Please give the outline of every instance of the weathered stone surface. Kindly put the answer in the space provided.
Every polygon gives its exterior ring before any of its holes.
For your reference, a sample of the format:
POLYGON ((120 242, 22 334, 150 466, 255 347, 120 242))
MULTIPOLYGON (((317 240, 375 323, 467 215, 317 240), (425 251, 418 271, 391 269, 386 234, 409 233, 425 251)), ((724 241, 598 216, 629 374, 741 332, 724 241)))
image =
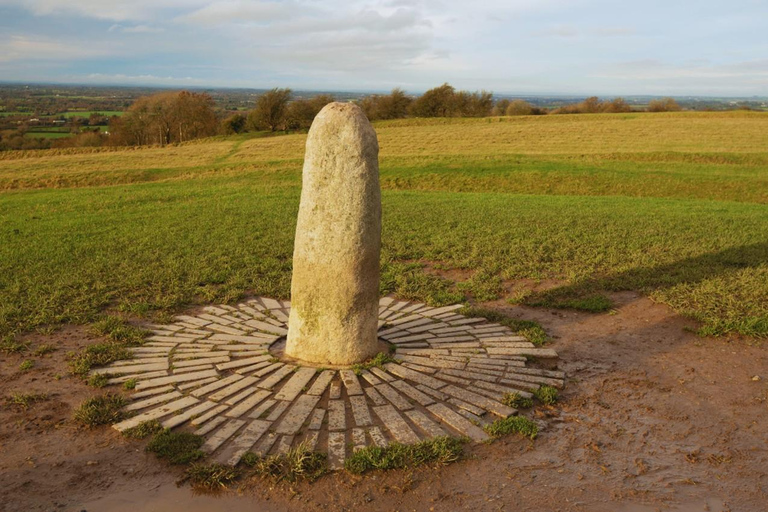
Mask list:
POLYGON ((378 166, 378 144, 375 132, 360 108, 350 103, 330 103, 318 114, 313 123, 307 139, 301 198, 294 247, 291 307, 288 335, 285 353, 289 356, 314 363, 343 365, 364 361, 380 351, 377 335, 381 215, 381 207, 378 166))

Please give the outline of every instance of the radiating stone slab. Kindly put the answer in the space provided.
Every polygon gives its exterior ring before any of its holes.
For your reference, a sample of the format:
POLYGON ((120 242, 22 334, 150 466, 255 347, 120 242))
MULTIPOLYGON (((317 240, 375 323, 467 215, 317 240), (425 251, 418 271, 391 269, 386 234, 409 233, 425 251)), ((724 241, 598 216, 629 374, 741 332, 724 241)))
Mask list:
POLYGON ((250 396, 233 407, 225 415, 232 418, 238 418, 256 406, 267 398, 271 393, 265 390, 255 390, 250 396))
POLYGON ((184 423, 189 420, 198 416, 212 409, 217 407, 217 404, 209 401, 203 401, 198 405, 187 410, 180 414, 175 415, 163 421, 161 424, 163 428, 171 429, 184 423))
POLYGON ((374 388, 396 407, 401 410, 407 410, 413 407, 410 402, 409 402, 404 398, 392 387, 386 383, 382 383, 374 388))
POLYGON ((476 442, 481 442, 487 440, 489 436, 480 428, 475 425, 465 418, 441 403, 437 403, 426 408, 434 415, 464 435, 476 442))
POLYGON ((345 432, 329 432, 328 437, 328 464, 330 469, 335 470, 343 469, 346 456, 346 449, 345 432))
POLYGON ((164 377, 160 377, 144 381, 140 381, 136 386, 137 391, 151 387, 195 380, 208 377, 217 376, 218 372, 215 370, 205 370, 203 371, 185 374, 175 375, 164 377))
POLYGON ((253 450, 256 455, 260 456, 264 456, 268 454, 274 445, 278 438, 278 435, 271 432, 264 436, 263 436, 260 442, 258 442, 257 447, 253 450))
POLYGON ((242 420, 235 419, 231 419, 211 435, 201 447, 200 450, 208 454, 212 453, 237 432, 246 422, 242 420))
POLYGON ((208 399, 214 401, 220 401, 256 383, 257 379, 250 377, 243 377, 226 387, 208 396, 208 399))
POLYGON ((294 372, 296 367, 291 365, 285 365, 269 376, 262 380, 258 382, 258 387, 266 389, 271 389, 287 376, 294 372))
POLYGON ((408 418, 431 438, 445 436, 448 434, 436 423, 420 411, 414 409, 404 412, 408 418))
POLYGON ((356 426, 368 426, 373 424, 367 404, 365 396, 351 396, 349 399, 356 426))
POLYGON ((406 368, 401 365, 394 364, 390 364, 384 365, 387 371, 397 376, 417 383, 426 385, 434 389, 439 389, 447 384, 446 383, 435 378, 413 370, 406 368))
POLYGON ((275 429, 275 432, 279 434, 294 435, 298 433, 302 426, 309 416, 312 411, 320 400, 320 396, 314 395, 302 395, 296 400, 275 429))
POLYGON ((170 401, 171 400, 183 396, 179 391, 172 391, 171 392, 159 395, 126 405, 123 409, 126 412, 143 409, 151 406, 170 401))
POLYGON ((214 402, 210 402, 206 401, 203 403, 213 404, 213 407, 203 414, 195 418, 191 418, 191 424, 195 426, 203 425, 206 422, 212 418, 227 410, 229 406, 222 404, 217 404, 214 402))
POLYGON ((310 388, 307 392, 307 394, 312 395, 322 395, 335 375, 335 372, 330 370, 326 370, 319 373, 317 378, 310 388))
POLYGON ((389 443, 379 427, 375 426, 369 429, 368 433, 375 445, 382 448, 387 447, 389 443))
POLYGON ((410 427, 392 405, 373 407, 374 412, 384 424, 387 429, 398 442, 405 444, 411 444, 418 443, 420 440, 418 436, 410 427))
POLYGON ((349 396, 362 395, 363 391, 358 379, 354 372, 351 370, 341 370, 339 373, 349 396))
POLYGON ((508 417, 517 413, 517 410, 478 394, 472 392, 466 389, 463 389, 453 385, 449 385, 441 390, 447 394, 493 413, 504 418, 508 417))
POLYGON ((227 418, 223 416, 219 416, 210 420, 199 428, 193 433, 200 436, 204 436, 215 429, 227 420, 227 418))
POLYGON ((346 408, 344 400, 330 400, 328 403, 328 429, 331 431, 340 431, 346 429, 346 408))
POLYGON ((425 406, 434 403, 432 397, 420 391, 404 381, 398 380, 391 383, 393 387, 421 405, 425 406))
POLYGON ((264 401, 249 414, 249 417, 255 419, 260 419, 271 407, 278 402, 275 400, 270 399, 264 401))
POLYGON ((318 408, 313 411, 310 421, 309 425, 309 429, 314 430, 318 430, 321 428, 326 411, 323 409, 318 408))
POLYGON ((122 432, 130 428, 134 427, 143 422, 161 418, 190 406, 197 404, 199 401, 193 397, 184 397, 166 404, 154 408, 146 412, 137 415, 113 425, 115 429, 122 432))
POLYGON ((293 401, 302 391, 302 390, 306 385, 316 374, 316 370, 313 368, 299 368, 275 395, 275 399, 293 401))

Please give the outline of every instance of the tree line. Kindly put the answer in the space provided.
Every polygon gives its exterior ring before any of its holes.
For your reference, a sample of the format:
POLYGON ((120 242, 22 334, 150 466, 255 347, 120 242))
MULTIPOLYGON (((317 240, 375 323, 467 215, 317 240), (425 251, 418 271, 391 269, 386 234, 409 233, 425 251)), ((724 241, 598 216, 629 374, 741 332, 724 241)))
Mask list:
MULTIPOLYGON (((163 92, 137 98, 123 116, 110 118, 108 133, 77 127, 75 136, 52 140, 24 138, 21 132, 0 132, 0 149, 30 149, 40 147, 65 147, 115 145, 135 146, 172 144, 220 134, 229 135, 238 133, 262 131, 275 132, 307 130, 320 109, 335 99, 332 95, 323 94, 308 98, 294 98, 290 88, 275 88, 260 95, 253 110, 245 112, 222 112, 216 110, 213 98, 209 94, 186 91, 163 92)), ((523 100, 494 99, 492 93, 486 90, 473 92, 458 90, 446 83, 429 90, 417 97, 410 96, 401 89, 395 88, 388 94, 374 94, 356 101, 371 121, 418 117, 477 117, 631 112, 633 108, 622 98, 601 101, 598 97, 591 97, 579 102, 550 109, 535 106, 523 100)), ((651 101, 646 109, 652 112, 675 111, 682 109, 673 98, 666 98, 651 101)))

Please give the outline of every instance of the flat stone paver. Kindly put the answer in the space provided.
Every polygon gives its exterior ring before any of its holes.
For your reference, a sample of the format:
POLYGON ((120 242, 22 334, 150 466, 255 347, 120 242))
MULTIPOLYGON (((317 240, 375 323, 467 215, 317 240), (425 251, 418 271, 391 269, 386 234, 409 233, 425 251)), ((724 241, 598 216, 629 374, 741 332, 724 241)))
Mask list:
POLYGON ((114 425, 120 432, 146 421, 158 420, 165 429, 187 428, 204 437, 203 451, 211 455, 211 461, 235 466, 248 451, 263 455, 286 452, 300 445, 327 453, 330 468, 342 469, 347 456, 369 445, 384 447, 393 442, 409 444, 440 436, 467 436, 477 443, 489 439, 482 426, 518 412, 501 401, 511 392, 530 399, 541 385, 563 388, 566 375, 560 370, 531 367, 528 358, 556 358, 554 349, 537 347, 506 326, 456 313, 463 305, 436 307, 384 297, 379 303, 379 336, 393 343, 392 362, 355 373, 352 369, 323 369, 277 360, 269 347, 285 338, 291 304, 262 297, 236 305, 207 306, 201 315, 180 315, 171 326, 151 325, 152 334, 145 345, 129 349, 133 357, 93 369, 91 375, 109 375, 108 384, 118 385, 135 378, 137 383, 123 411, 134 415, 114 425))

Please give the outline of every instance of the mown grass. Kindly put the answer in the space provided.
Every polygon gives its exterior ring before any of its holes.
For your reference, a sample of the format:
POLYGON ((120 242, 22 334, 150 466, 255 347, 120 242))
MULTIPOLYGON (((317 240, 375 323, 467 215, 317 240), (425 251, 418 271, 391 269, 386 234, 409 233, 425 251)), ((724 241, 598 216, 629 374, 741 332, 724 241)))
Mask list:
MULTIPOLYGON (((768 114, 712 114, 569 116, 521 120, 411 120, 377 124, 381 143, 384 220, 381 291, 435 305, 503 297, 503 281, 552 279, 565 283, 549 291, 515 297, 523 303, 604 311, 609 306, 605 291, 637 290, 702 323, 701 334, 737 333, 768 337, 768 152, 768 114), (424 271, 423 264, 473 271, 468 281, 458 284, 424 271)), ((131 150, 32 152, 0 156, 0 188, 44 188, 0 193, 0 330, 5 351, 16 342, 6 336, 44 325, 95 322, 107 308, 144 317, 171 312, 189 304, 236 300, 248 293, 288 298, 292 247, 299 192, 303 134, 268 138, 220 138, 172 147, 131 150)))

